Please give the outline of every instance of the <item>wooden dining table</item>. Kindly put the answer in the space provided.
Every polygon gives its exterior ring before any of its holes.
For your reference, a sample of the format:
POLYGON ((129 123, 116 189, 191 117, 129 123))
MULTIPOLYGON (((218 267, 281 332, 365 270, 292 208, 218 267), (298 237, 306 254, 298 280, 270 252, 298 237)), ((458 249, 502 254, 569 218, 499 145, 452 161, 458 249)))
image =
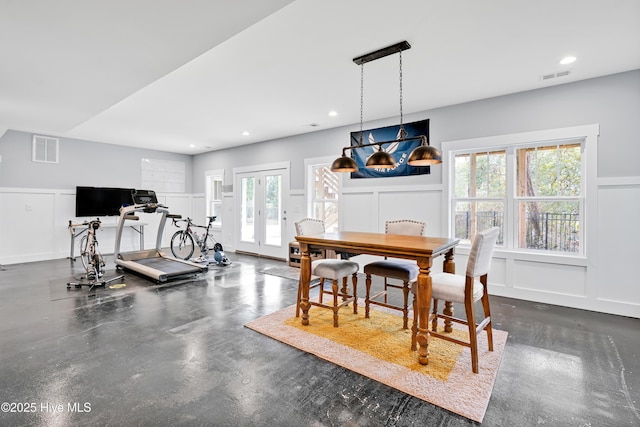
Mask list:
POLYGON ((311 265, 310 250, 328 249, 353 255, 360 254, 366 254, 416 260, 419 270, 416 297, 418 316, 418 322, 417 341, 419 345, 418 352, 418 362, 426 366, 429 362, 429 335, 428 324, 432 293, 432 280, 430 274, 434 259, 443 255, 443 271, 455 274, 454 249, 460 239, 422 236, 399 235, 380 233, 342 231, 340 232, 300 236, 296 236, 301 255, 301 268, 300 273, 302 325, 309 325, 309 290, 311 278, 311 265))

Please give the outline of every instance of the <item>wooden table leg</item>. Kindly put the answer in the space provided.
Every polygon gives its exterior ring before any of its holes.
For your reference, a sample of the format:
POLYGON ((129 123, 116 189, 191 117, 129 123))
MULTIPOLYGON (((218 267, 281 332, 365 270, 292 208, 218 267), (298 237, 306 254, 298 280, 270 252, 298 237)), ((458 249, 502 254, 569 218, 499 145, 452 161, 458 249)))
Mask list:
POLYGON ((423 365, 428 365, 429 361, 429 352, 428 347, 430 338, 428 321, 432 296, 432 279, 430 275, 431 263, 431 258, 419 258, 417 261, 419 268, 420 268, 417 281, 417 292, 416 296, 418 315, 418 322, 417 341, 419 345, 418 353, 418 362, 423 365))
POLYGON ((301 260, 300 277, 301 297, 300 308, 302 311, 302 325, 309 325, 309 310, 311 305, 309 302, 309 293, 311 273, 311 260, 308 245, 300 243, 301 260))
MULTIPOLYGON (((455 274, 455 263, 453 259, 454 257, 454 248, 452 248, 444 255, 443 267, 443 271, 451 274, 455 274)), ((453 303, 449 301, 445 301, 445 306, 443 310, 443 314, 453 317, 454 313, 453 303)), ((445 317, 444 332, 453 332, 452 321, 445 317)))

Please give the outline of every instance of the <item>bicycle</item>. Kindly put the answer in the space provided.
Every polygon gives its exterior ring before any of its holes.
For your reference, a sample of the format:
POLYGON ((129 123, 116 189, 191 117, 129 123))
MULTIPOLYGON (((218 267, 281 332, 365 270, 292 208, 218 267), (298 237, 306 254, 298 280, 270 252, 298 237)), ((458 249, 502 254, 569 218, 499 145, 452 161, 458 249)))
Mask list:
POLYGON ((186 223, 185 229, 176 231, 171 238, 171 251, 174 257, 186 260, 190 260, 195 250, 196 244, 200 251, 201 255, 193 261, 200 262, 207 262, 225 266, 230 265, 232 262, 228 259, 224 253, 222 244, 216 241, 211 233, 211 227, 217 216, 208 216, 208 224, 205 226, 195 224, 191 218, 181 219, 172 218, 173 226, 180 227, 179 223, 183 222, 186 223), (201 228, 207 230, 200 235, 193 228, 201 228), (210 262, 209 257, 209 251, 214 251, 214 260, 210 262))
MULTIPOLYGON (((108 283, 125 277, 122 275, 103 281, 99 280, 104 276, 106 264, 98 248, 99 244, 96 234, 97 230, 101 228, 101 222, 98 217, 96 220, 84 221, 81 225, 86 227, 86 235, 83 236, 80 242, 80 256, 86 275, 78 282, 71 282, 67 283, 68 290, 72 285, 78 288, 82 286, 90 286, 90 290, 97 286, 104 286, 108 283)), ((70 222, 69 226, 75 226, 70 222)))

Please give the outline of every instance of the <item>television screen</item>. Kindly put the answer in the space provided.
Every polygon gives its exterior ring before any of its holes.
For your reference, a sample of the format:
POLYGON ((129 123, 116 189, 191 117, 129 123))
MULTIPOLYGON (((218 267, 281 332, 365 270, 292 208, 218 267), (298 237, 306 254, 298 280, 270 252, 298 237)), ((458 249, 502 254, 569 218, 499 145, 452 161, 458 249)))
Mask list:
POLYGON ((135 190, 130 188, 115 188, 78 186, 76 189, 76 217, 101 216, 118 216, 120 207, 133 204, 132 193, 135 190))

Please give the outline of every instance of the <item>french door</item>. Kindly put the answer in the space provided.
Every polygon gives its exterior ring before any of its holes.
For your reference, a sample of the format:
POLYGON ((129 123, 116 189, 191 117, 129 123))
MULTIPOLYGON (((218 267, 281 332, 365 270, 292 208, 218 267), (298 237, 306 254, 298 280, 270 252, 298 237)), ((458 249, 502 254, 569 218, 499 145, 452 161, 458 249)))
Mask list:
POLYGON ((236 249, 241 251, 269 257, 286 259, 288 250, 288 244, 285 240, 287 235, 286 230, 286 196, 289 192, 289 171, 287 167, 249 171, 234 171, 234 186, 236 225, 236 249))

